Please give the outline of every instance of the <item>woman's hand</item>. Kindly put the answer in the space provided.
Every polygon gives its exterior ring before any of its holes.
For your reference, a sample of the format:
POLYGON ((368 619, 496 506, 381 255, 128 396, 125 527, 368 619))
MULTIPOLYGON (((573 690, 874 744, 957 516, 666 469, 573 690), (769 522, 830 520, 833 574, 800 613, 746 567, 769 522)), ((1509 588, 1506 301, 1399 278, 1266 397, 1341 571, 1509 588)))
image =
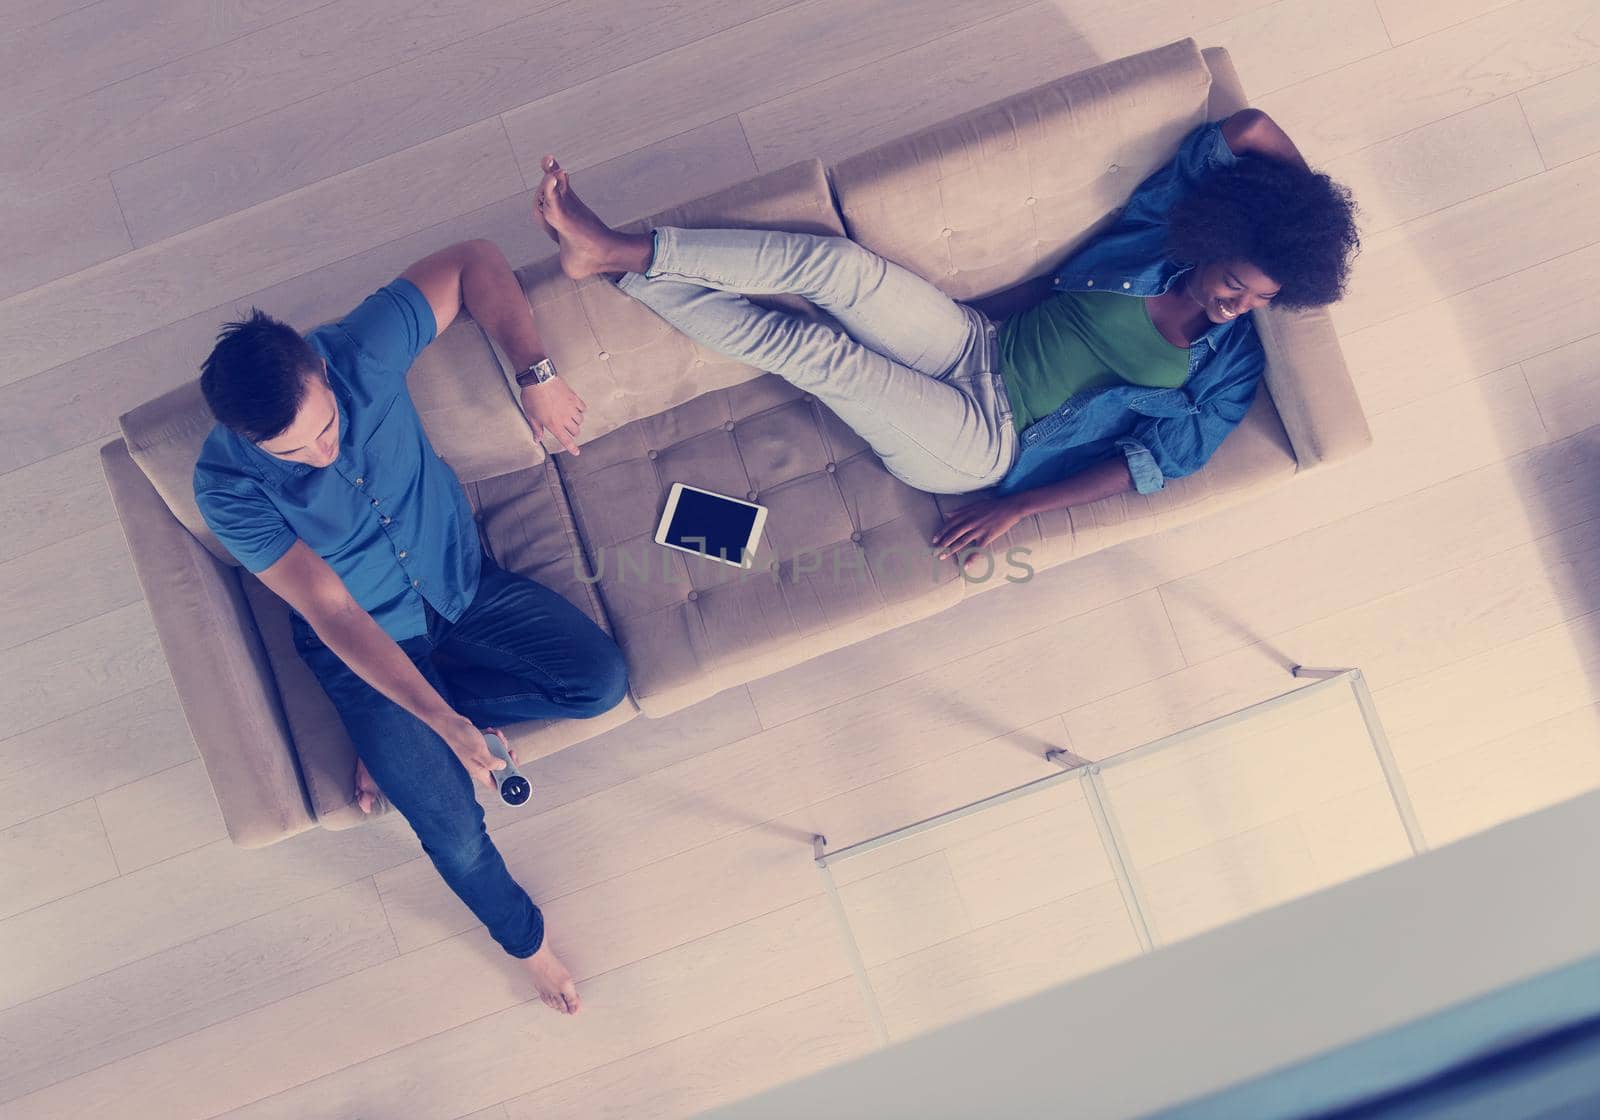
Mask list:
POLYGON ((358 758, 355 774, 355 785, 357 804, 363 814, 370 814, 373 806, 382 794, 362 761, 358 758))
POLYGON ((530 384, 520 391, 520 403, 531 424, 536 437, 542 439, 546 430, 553 433, 565 449, 575 455, 580 454, 576 442, 586 405, 559 375, 541 384, 530 384))
POLYGON ((933 539, 933 544, 941 549, 939 559, 946 558, 966 547, 984 548, 1004 534, 1027 514, 1021 503, 1014 496, 1003 498, 977 501, 962 508, 949 518, 933 539))

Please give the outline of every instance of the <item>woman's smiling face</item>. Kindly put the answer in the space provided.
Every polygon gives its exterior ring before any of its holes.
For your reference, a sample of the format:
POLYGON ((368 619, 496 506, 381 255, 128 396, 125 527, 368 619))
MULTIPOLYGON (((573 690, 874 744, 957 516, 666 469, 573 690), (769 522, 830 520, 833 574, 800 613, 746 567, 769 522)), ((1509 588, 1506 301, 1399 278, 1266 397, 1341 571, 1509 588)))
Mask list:
POLYGON ((338 459, 341 433, 337 403, 328 381, 325 360, 319 375, 315 374, 308 376, 306 395, 291 425, 277 436, 256 445, 263 450, 279 458, 320 468, 329 466, 338 459))
POLYGON ((1278 295, 1280 285, 1254 266, 1244 261, 1215 262, 1195 269, 1186 282, 1186 294, 1203 307, 1209 320, 1214 323, 1225 323, 1267 304, 1278 295))

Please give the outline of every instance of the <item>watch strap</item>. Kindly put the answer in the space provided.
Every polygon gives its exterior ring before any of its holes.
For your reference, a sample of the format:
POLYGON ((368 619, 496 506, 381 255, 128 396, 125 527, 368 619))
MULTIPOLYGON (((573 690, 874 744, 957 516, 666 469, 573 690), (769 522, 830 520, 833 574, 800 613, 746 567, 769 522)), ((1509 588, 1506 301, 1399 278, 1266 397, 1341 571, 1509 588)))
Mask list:
POLYGON ((517 374, 515 380, 520 387, 545 383, 556 376, 556 370, 553 361, 547 357, 532 364, 517 374))

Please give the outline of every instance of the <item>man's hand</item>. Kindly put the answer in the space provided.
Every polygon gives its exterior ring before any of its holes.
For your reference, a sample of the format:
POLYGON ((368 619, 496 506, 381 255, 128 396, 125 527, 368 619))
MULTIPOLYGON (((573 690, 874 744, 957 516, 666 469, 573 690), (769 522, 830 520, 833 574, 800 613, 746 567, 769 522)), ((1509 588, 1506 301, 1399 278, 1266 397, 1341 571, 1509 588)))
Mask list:
POLYGON ((941 549, 939 559, 946 558, 966 547, 983 548, 999 538, 1025 516, 1025 511, 1015 497, 976 501, 956 511, 935 536, 932 543, 941 549))
POLYGON ((542 439, 547 429, 554 435, 565 449, 575 455, 580 453, 576 442, 586 405, 559 375, 541 384, 532 384, 521 389, 520 403, 530 422, 536 436, 542 439))
POLYGON ((494 756, 489 750, 483 733, 465 717, 457 716, 440 733, 467 771, 472 780, 491 790, 496 789, 496 782, 492 772, 505 769, 505 762, 494 756))

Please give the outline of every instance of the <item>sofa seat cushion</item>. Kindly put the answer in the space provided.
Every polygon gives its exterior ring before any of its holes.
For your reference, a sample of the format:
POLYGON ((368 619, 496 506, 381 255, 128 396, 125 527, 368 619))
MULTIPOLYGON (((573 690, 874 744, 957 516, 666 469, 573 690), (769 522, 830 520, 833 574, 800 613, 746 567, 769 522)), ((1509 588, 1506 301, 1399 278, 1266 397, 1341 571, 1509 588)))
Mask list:
MULTIPOLYGON (((536 465, 544 460, 544 451, 533 436, 508 379, 484 332, 471 319, 461 318, 419 354, 407 375, 407 386, 432 445, 463 482, 493 477, 536 465)), ((121 431, 132 456, 182 525, 222 562, 239 566, 202 519, 193 494, 193 474, 199 452, 215 421, 203 397, 198 379, 191 380, 121 416, 121 431)))
POLYGON ((940 518, 935 499, 892 478, 864 442, 814 399, 771 374, 705 394, 659 415, 638 419, 584 446, 581 455, 556 457, 599 592, 629 666, 633 691, 646 715, 661 716, 719 691, 951 606, 962 594, 953 563, 935 561, 929 543, 940 518), (759 502, 770 510, 753 568, 748 571, 657 545, 653 538, 671 486, 675 481, 759 502))
MULTIPOLYGON (((585 611, 601 627, 609 630, 597 595, 582 579, 585 569, 572 516, 549 459, 535 466, 464 486, 479 523, 480 537, 491 557, 505 569, 526 576, 552 588, 585 611)), ((319 824, 332 829, 351 827, 366 819, 352 801, 355 748, 332 702, 292 644, 288 606, 249 572, 239 572, 276 680, 308 797, 319 824)), ((639 714, 631 698, 625 698, 619 706, 591 720, 532 720, 503 728, 522 761, 527 763, 624 723, 639 714)))
MULTIPOLYGON (((562 274, 556 256, 520 268, 518 275, 539 325, 543 343, 563 376, 587 405, 579 443, 595 440, 633 420, 679 405, 701 394, 750 379, 760 371, 698 346, 604 277, 575 282, 562 274)), ((767 174, 619 228, 640 233, 661 226, 709 228, 766 228, 827 235, 843 234, 821 163, 812 159, 767 174)), ((814 318, 820 314, 802 298, 757 296, 755 302, 814 318)))

